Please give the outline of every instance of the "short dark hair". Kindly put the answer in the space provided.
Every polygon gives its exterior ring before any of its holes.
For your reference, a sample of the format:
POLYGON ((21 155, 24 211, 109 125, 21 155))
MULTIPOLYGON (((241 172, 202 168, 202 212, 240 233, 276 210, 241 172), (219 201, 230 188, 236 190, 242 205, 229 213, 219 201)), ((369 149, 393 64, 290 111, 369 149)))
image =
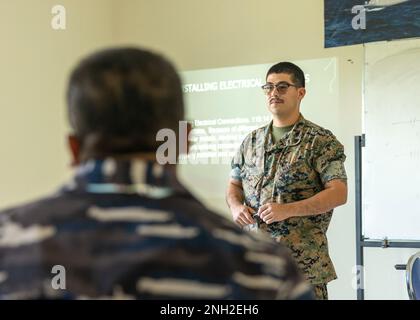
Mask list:
POLYGON ((270 74, 277 73, 285 73, 291 75, 293 83, 299 87, 305 87, 305 77, 304 73, 301 68, 294 64, 290 62, 281 62, 271 66, 266 75, 266 79, 270 74))
POLYGON ((138 48, 114 48, 97 52, 87 57, 81 61, 70 75, 67 94, 68 114, 72 129, 81 142, 81 159, 86 160, 90 158, 102 158, 107 156, 143 152, 154 152, 158 147, 155 134, 162 128, 168 128, 178 132, 178 123, 184 116, 183 96, 180 78, 172 64, 160 55, 138 48))

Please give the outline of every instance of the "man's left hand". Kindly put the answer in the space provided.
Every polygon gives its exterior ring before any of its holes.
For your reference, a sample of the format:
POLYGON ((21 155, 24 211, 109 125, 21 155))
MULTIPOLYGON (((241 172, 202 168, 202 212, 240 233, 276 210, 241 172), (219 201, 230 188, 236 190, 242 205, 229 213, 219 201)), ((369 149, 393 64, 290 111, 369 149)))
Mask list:
POLYGON ((287 219, 290 218, 290 215, 286 210, 287 207, 286 204, 274 203, 267 203, 260 207, 258 213, 260 217, 266 224, 270 224, 274 222, 279 222, 287 219))

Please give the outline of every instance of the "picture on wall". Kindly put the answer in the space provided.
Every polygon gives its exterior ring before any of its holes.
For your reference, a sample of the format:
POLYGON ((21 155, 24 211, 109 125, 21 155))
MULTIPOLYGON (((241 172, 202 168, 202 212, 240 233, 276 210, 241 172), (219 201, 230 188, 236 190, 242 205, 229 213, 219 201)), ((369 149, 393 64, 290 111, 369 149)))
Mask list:
POLYGON ((380 41, 409 38, 420 37, 420 0, 372 0, 368 1, 362 0, 324 0, 324 13, 325 45, 326 48, 380 41))

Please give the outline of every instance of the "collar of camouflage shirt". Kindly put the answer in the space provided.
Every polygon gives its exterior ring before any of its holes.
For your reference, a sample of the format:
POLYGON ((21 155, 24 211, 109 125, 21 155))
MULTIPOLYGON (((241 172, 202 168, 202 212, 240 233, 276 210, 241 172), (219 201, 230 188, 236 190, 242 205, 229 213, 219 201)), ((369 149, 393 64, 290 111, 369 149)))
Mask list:
POLYGON ((306 121, 302 114, 300 114, 299 118, 291 130, 282 138, 275 144, 273 140, 270 132, 270 128, 273 122, 272 120, 264 129, 264 133, 265 139, 264 148, 267 153, 276 149, 282 149, 286 147, 296 146, 300 143, 305 125, 306 125, 306 121))
POLYGON ((161 198, 166 197, 176 192, 185 192, 184 188, 179 182, 176 176, 175 165, 161 165, 153 161, 149 161, 140 159, 124 159, 108 158, 104 159, 90 160, 78 167, 73 180, 70 184, 66 185, 65 189, 70 190, 78 190, 93 193, 115 193, 140 194, 155 198, 161 198))

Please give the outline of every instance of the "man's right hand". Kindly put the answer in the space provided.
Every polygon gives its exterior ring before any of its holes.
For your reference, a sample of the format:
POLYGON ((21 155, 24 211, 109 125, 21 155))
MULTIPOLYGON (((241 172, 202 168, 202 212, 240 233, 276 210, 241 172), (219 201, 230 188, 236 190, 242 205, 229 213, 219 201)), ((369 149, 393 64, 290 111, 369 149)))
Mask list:
POLYGON ((231 212, 233 217, 233 219, 236 223, 242 227, 243 227, 250 224, 254 224, 256 222, 255 221, 252 217, 252 216, 255 212, 255 210, 245 205, 240 204, 242 205, 238 205, 231 208, 231 212))

